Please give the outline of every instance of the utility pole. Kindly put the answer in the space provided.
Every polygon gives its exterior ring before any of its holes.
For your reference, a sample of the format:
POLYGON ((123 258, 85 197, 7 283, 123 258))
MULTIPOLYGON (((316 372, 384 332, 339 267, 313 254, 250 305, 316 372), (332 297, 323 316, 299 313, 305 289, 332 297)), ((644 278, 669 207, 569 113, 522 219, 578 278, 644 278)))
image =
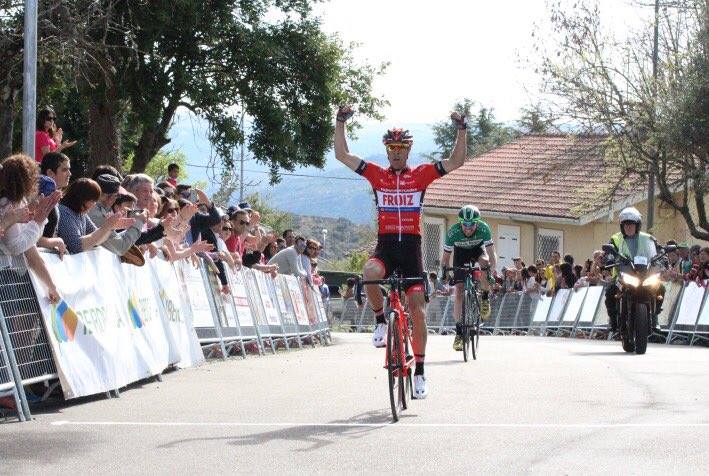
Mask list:
POLYGON ((244 202, 244 170, 245 148, 244 125, 244 117, 245 113, 242 111, 240 125, 242 136, 242 142, 240 150, 240 186, 239 203, 244 202))
MULTIPOLYGON (((655 0, 654 33, 653 56, 653 83, 652 87, 653 95, 653 124, 655 121, 657 94, 658 60, 659 50, 659 4, 660 0, 655 0)), ((647 229, 650 230, 654 225, 655 197, 655 175, 652 166, 649 173, 648 195, 647 229)), ((655 151, 654 158, 656 162, 659 158, 659 148, 655 151)))
POLYGON ((25 0, 24 29, 24 57, 23 70, 22 137, 23 149, 26 154, 34 158, 35 152, 36 108, 37 53, 37 23, 38 9, 37 0, 25 0))

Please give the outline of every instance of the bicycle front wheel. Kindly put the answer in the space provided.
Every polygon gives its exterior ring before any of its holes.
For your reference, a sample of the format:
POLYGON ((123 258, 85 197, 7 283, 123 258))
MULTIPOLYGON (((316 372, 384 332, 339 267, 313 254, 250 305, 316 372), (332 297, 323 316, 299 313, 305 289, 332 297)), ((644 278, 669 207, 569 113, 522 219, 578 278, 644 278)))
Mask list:
POLYGON ((480 309, 477 292, 471 291, 466 296, 470 302, 468 307, 469 311, 467 318, 469 319, 469 326, 467 330, 471 344, 471 353, 473 360, 477 360, 480 331, 480 309))
POLYGON ((463 303, 463 307, 461 311, 461 330, 463 345, 463 354, 464 362, 468 362, 469 358, 470 350, 470 340, 469 336, 470 322, 468 313, 470 308, 469 297, 469 291, 466 290, 464 296, 463 303))
POLYGON ((403 367, 403 363, 401 359, 401 342, 400 335, 397 323, 395 319, 389 319, 388 325, 387 342, 387 365, 389 389, 390 402, 393 420, 395 422, 399 420, 400 412, 404 409, 405 405, 404 401, 405 397, 405 385, 403 367))

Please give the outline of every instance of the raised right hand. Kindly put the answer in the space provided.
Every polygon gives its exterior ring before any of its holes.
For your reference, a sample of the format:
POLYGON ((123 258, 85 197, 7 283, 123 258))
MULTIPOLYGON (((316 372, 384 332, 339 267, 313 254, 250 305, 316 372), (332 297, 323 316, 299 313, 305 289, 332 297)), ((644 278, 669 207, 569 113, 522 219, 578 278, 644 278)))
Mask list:
POLYGON ((353 108, 349 105, 343 105, 338 108, 336 117, 337 121, 344 123, 351 118, 354 114, 353 108))

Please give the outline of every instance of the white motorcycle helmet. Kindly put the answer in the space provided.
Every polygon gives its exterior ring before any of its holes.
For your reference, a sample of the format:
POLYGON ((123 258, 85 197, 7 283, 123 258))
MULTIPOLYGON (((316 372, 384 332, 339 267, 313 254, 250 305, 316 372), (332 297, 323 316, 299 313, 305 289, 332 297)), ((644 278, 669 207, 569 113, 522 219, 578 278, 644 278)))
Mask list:
POLYGON ((632 223, 636 224, 636 234, 639 234, 642 226, 642 215, 636 208, 632 207, 627 207, 621 211, 619 215, 620 230, 624 237, 625 233, 623 227, 623 223, 632 223))

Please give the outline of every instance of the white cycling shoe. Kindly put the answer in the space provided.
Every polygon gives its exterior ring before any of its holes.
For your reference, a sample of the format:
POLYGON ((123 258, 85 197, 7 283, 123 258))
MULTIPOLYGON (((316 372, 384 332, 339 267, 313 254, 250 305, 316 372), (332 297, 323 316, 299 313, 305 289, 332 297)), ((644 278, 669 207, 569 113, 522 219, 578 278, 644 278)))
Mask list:
POLYGON ((414 392, 413 399, 425 399, 428 395, 428 391, 427 387, 426 378, 424 375, 414 375, 414 392))
POLYGON ((379 348, 386 347, 387 327, 385 323, 376 324, 372 337, 372 342, 375 348, 379 348))

